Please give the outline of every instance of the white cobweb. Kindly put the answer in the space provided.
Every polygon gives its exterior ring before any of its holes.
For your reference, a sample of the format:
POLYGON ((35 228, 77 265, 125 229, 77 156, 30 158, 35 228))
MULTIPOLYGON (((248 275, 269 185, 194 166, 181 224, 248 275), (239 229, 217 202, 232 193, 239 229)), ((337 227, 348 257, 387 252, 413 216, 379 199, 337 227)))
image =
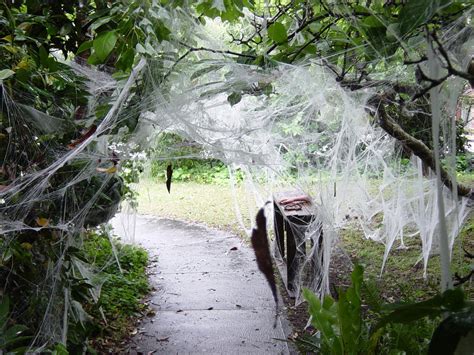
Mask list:
MULTIPOLYGON (((447 238, 450 250, 468 212, 467 202, 445 188, 438 194, 435 175, 426 172, 418 158, 413 157, 407 166, 400 166, 401 146, 383 131, 369 114, 367 101, 375 92, 375 88, 351 92, 341 87, 333 73, 317 60, 292 65, 276 64, 267 69, 238 63, 217 53, 198 52, 174 67, 165 84, 162 79, 169 69, 161 70, 151 62, 140 61, 127 81, 119 84, 106 74, 75 64, 74 68, 88 78, 92 96, 90 107, 92 112, 102 92, 113 92, 114 101, 108 113, 90 136, 72 148, 50 147, 55 159, 41 169, 26 169, 0 191, 0 231, 4 237, 2 252, 23 230, 47 231, 55 236, 66 251, 68 247, 81 247, 83 227, 111 217, 116 209, 104 208, 108 215, 98 217, 93 205, 103 203, 102 194, 115 194, 121 183, 114 174, 100 170, 110 167, 112 150, 122 163, 137 158, 136 152, 152 146, 161 132, 172 132, 200 145, 208 157, 219 159, 229 166, 232 181, 236 168, 244 172, 245 185, 254 198, 254 204, 246 211, 235 211, 241 226, 248 234, 254 226, 246 224, 245 214, 252 222, 257 211, 279 191, 297 189, 311 196, 314 202, 312 218, 305 229, 292 225, 301 234, 299 248, 301 258, 295 286, 298 303, 301 287, 309 287, 320 295, 329 293, 329 267, 342 229, 355 220, 366 238, 386 245, 381 271, 395 242, 417 237, 421 242, 420 257, 426 270, 430 255, 440 251, 439 198, 444 202, 447 238), (25 223, 47 201, 60 205, 60 214, 46 225, 25 223), (75 189, 92 182, 97 188, 84 204, 78 206, 75 189), (133 134, 117 129, 128 116, 138 112, 140 116, 139 124, 133 134), (63 186, 54 185, 55 176, 65 171, 69 165, 82 167, 63 186), (138 104, 129 105, 130 90, 137 82, 147 90, 138 104), (243 93, 241 101, 232 107, 227 99, 232 92, 243 93)), ((70 290, 59 282, 58 275, 66 260, 60 256, 37 288, 49 300, 41 327, 32 343, 37 346, 56 341, 66 343, 68 315, 79 317, 84 313, 71 299, 70 290)), ((457 100, 462 91, 462 81, 453 78, 442 85, 439 93, 442 152, 448 157, 455 154, 455 136, 453 128, 457 100)), ((23 125, 41 135, 60 128, 57 119, 10 101, 3 87, 3 104, 8 107, 10 125, 13 131, 23 125)), ((447 30, 442 40, 453 45, 449 52, 461 65, 472 42, 456 44, 458 34, 447 30)), ((101 281, 93 280, 92 270, 78 260, 73 261, 76 272, 95 285, 94 298, 99 296, 101 281)), ((381 79, 411 80, 412 73, 395 68, 392 72, 379 74, 381 79)), ((216 43, 205 33, 195 33, 207 47, 216 43)), ((266 206, 267 221, 272 225, 272 204, 266 206)), ((172 154, 154 158, 173 159, 172 154)))

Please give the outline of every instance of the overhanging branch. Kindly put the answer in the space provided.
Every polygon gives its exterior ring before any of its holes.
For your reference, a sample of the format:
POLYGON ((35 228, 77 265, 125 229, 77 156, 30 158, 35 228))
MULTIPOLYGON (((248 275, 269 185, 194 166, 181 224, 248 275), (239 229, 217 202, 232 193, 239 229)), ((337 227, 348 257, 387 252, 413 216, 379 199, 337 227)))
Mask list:
MULTIPOLYGON (((371 102, 375 108, 377 117, 381 128, 391 136, 406 145, 415 155, 421 159, 423 163, 427 166, 434 172, 436 171, 436 162, 434 156, 433 151, 427 147, 424 143, 409 134, 397 123, 391 119, 387 113, 383 104, 383 100, 379 97, 374 97, 371 102)), ((453 191, 453 185, 449 173, 440 165, 440 178, 444 185, 453 191)), ((470 188, 461 184, 457 184, 457 192, 459 196, 468 197, 471 192, 470 188)))

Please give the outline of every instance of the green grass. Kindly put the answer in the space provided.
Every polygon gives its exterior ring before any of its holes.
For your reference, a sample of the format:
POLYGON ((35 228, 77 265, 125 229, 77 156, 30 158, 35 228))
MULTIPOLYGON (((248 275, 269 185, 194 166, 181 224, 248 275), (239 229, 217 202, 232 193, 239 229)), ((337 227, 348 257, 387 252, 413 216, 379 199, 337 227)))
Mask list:
MULTIPOLYGON (((428 297, 439 291, 440 275, 440 259, 438 254, 429 258, 426 278, 424 277, 423 260, 420 260, 421 254, 421 241, 416 237, 404 239, 406 248, 399 248, 400 242, 395 242, 388 257, 382 276, 379 277, 385 249, 385 245, 364 239, 357 229, 343 231, 341 238, 341 245, 353 261, 357 261, 365 267, 367 277, 375 281, 384 299, 390 302, 401 300, 417 301, 428 297)), ((458 272, 461 276, 469 273, 472 261, 465 257, 462 248, 473 251, 474 247, 473 231, 474 227, 474 219, 470 218, 463 229, 462 233, 457 239, 453 248, 452 265, 452 273, 458 272)), ((469 298, 474 298, 474 289, 468 284, 464 286, 469 298)))
MULTIPOLYGON (((171 185, 171 193, 168 192, 164 183, 157 183, 149 180, 145 180, 140 183, 138 187, 138 213, 155 215, 163 217, 192 222, 198 222, 214 228, 230 231, 237 235, 244 236, 245 232, 240 226, 237 220, 231 190, 229 186, 213 184, 201 184, 193 182, 176 182, 171 185)), ((250 226, 250 219, 247 206, 255 204, 252 196, 248 195, 243 187, 237 187, 237 196, 238 204, 243 211, 243 218, 244 224, 248 229, 250 226)), ((252 213, 257 213, 256 209, 252 209, 252 213)))

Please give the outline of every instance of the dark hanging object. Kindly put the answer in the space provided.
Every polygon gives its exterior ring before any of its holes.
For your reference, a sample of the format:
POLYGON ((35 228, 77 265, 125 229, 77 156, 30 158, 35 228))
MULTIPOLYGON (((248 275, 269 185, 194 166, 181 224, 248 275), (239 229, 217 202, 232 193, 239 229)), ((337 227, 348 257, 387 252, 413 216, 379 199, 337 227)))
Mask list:
POLYGON ((264 275, 270 286, 277 309, 278 309, 278 298, 275 279, 272 260, 267 235, 266 222, 266 218, 264 214, 264 208, 261 208, 258 212, 256 218, 256 227, 252 231, 251 241, 256 257, 256 261, 259 269, 264 275))
POLYGON ((170 193, 171 183, 172 179, 172 175, 173 171, 172 166, 170 163, 167 167, 166 174, 166 186, 169 193, 170 193))
MULTIPOLYGON (((473 78, 474 76, 474 57, 472 57, 470 62, 468 66, 467 71, 473 78)), ((472 77, 469 81, 470 84, 472 89, 474 89, 474 80, 472 77)))

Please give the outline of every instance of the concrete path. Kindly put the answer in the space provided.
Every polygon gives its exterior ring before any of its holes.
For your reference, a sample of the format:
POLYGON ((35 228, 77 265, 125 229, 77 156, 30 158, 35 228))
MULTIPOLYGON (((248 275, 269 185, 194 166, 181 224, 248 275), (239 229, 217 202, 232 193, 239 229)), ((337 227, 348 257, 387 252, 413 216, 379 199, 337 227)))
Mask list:
MULTIPOLYGON (((275 312, 275 307, 269 287, 257 268, 253 250, 241 244, 239 239, 225 233, 186 223, 146 216, 137 216, 136 223, 135 241, 149 251, 151 260, 156 260, 151 267, 151 285, 155 288, 150 297, 150 304, 156 313, 143 320, 138 329, 138 333, 132 340, 132 351, 147 353, 164 354, 285 354, 290 353, 287 343, 274 339, 285 339, 286 320, 279 318, 276 328, 273 328, 275 312)), ((118 236, 123 235, 122 219, 119 215, 112 222, 118 236)))

